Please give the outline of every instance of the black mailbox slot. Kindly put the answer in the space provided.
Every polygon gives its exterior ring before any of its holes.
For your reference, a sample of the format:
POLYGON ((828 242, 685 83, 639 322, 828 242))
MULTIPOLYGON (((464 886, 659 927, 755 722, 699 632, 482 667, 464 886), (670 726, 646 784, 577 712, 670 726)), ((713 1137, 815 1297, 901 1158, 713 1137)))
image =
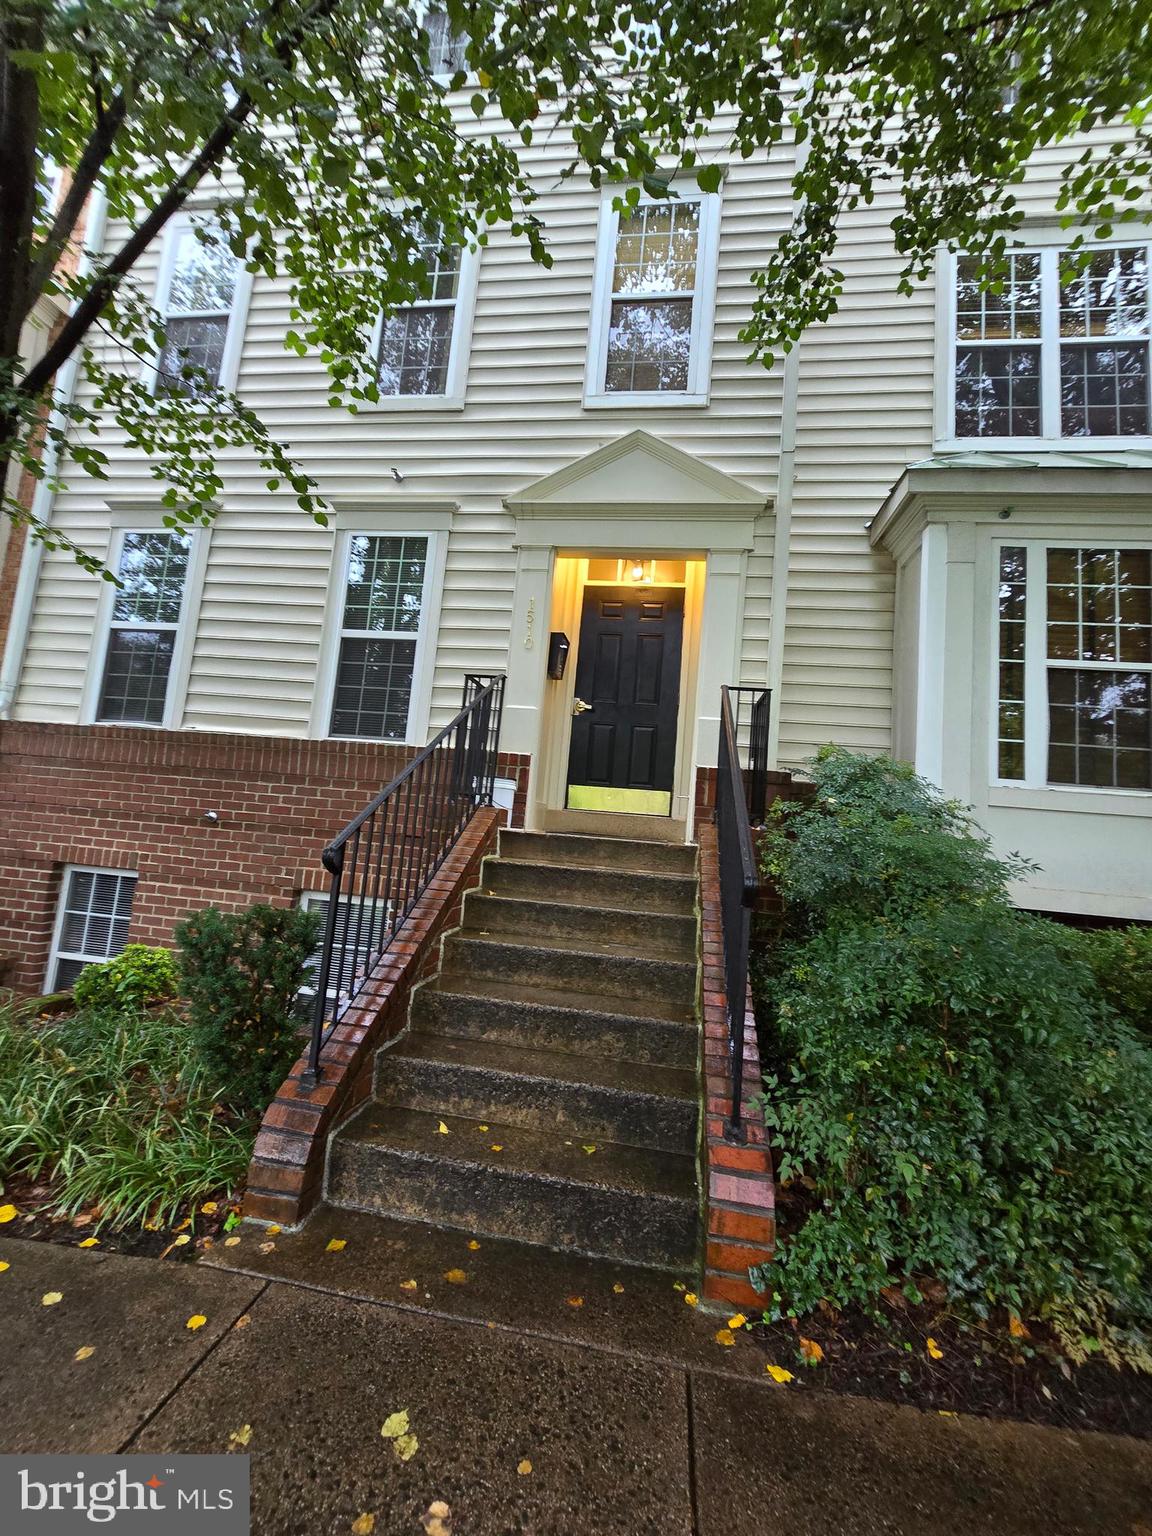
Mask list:
POLYGON ((547 675, 549 679, 558 680, 563 678, 570 647, 570 642, 568 636, 561 632, 550 632, 547 665, 547 675))

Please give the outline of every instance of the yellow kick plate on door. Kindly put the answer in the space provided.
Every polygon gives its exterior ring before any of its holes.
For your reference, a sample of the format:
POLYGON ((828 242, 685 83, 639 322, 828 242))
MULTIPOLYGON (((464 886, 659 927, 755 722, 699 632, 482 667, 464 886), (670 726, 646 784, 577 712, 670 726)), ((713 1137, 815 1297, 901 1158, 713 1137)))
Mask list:
POLYGON ((569 785, 567 795, 567 809, 574 810, 633 813, 668 816, 671 810, 671 792, 638 790, 623 788, 569 785))

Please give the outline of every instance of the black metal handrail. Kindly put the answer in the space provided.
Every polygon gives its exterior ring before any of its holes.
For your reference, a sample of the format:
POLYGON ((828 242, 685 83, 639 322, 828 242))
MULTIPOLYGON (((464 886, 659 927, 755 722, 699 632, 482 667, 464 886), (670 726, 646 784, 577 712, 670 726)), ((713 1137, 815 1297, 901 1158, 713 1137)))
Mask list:
POLYGON ((752 911, 759 892, 760 882, 751 828, 753 818, 763 821, 766 799, 770 691, 723 686, 721 690, 721 704, 715 808, 731 1090, 731 1104, 726 1133, 734 1140, 743 1140, 743 1104, 744 1026, 752 911), (742 769, 737 726, 744 696, 748 696, 748 771, 742 769))
POLYGON ((462 707, 450 723, 323 849, 322 861, 330 876, 324 934, 316 970, 311 1042, 303 1086, 314 1087, 321 1077, 321 1054, 332 1029, 363 987, 477 809, 493 802, 505 677, 467 675, 462 707))

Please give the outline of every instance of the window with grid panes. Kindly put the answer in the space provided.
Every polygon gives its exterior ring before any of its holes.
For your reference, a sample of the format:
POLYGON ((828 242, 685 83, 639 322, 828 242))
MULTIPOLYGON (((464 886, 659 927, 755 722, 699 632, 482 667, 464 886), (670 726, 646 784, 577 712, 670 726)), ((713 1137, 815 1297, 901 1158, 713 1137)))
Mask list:
POLYGON ((350 537, 338 661, 330 724, 330 735, 402 741, 407 733, 419 633, 423 610, 428 551, 427 537, 356 534, 350 537))
POLYGON ((954 435, 961 439, 1130 438, 1152 434, 1150 246, 1143 242, 1092 249, 1082 270, 1068 271, 1067 254, 1054 247, 1013 253, 996 272, 994 288, 981 288, 981 265, 977 259, 959 256, 956 265, 954 363, 954 435))
POLYGON ((1003 780, 1133 790, 1152 790, 1152 548, 1058 547, 1031 544, 1000 549, 999 628, 998 776, 1003 780))
POLYGON ((117 567, 120 584, 113 599, 109 634, 96 718, 103 723, 164 724, 171 671, 187 581, 192 538, 186 532, 166 531, 130 532, 124 534, 117 567))
POLYGON ((453 31, 446 10, 439 6, 429 6, 425 12, 422 25, 428 39, 430 72, 434 74, 451 76, 466 68, 467 34, 453 31))
POLYGON ((702 204, 697 199, 642 203, 633 212, 620 215, 616 234, 604 383, 605 393, 686 392, 689 388, 695 294, 697 285, 702 204))
POLYGON ((47 987, 50 992, 69 990, 87 965, 104 961, 121 953, 127 943, 136 879, 135 873, 71 868, 65 870, 47 987))
POLYGON ((388 396, 441 396, 446 395, 458 306, 461 260, 460 248, 442 246, 437 235, 426 240, 423 250, 429 281, 429 296, 383 319, 377 355, 377 381, 381 394, 388 396))
POLYGON ((200 241, 192 228, 179 228, 173 236, 176 242, 164 306, 165 343, 157 366, 155 391, 158 395, 195 394, 220 384, 240 263, 225 245, 200 241))

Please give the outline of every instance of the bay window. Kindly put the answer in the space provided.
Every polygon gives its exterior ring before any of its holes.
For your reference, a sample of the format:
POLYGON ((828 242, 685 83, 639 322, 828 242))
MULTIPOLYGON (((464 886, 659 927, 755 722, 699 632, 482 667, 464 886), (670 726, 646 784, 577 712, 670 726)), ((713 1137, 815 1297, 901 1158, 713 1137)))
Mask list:
POLYGON ((998 556, 996 777, 1002 782, 1038 786, 1046 784, 1129 790, 1152 790, 1152 548, 1058 545, 1030 542, 1000 546, 998 556))

